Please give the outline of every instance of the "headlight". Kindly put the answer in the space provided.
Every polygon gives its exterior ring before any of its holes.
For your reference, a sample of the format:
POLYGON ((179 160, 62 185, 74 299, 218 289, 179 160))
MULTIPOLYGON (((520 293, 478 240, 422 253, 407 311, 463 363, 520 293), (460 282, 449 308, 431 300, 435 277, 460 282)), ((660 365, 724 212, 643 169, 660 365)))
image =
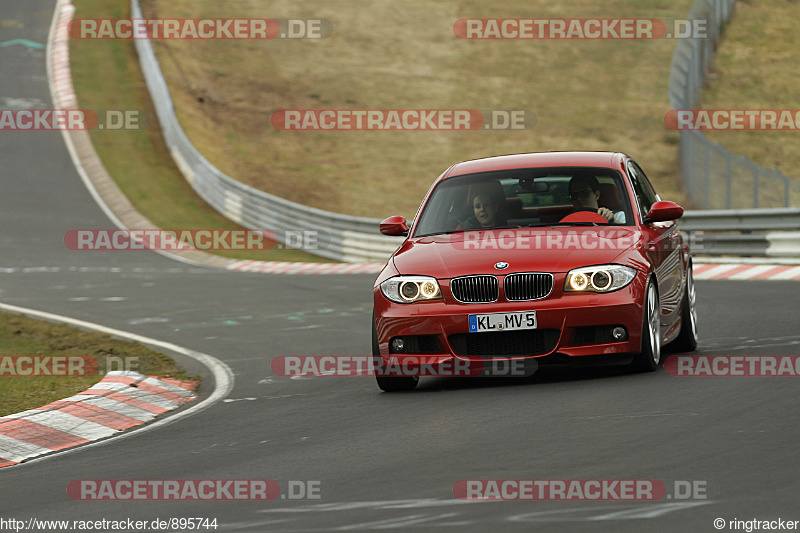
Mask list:
POLYGON ((396 276, 385 281, 380 285, 383 295, 390 300, 399 303, 411 303, 419 301, 424 301, 440 299, 442 298, 439 286, 435 278, 426 276, 396 276))
POLYGON ((599 265, 601 266, 584 267, 571 270, 568 274, 565 283, 564 292, 593 292, 602 293, 616 291, 628 285, 636 276, 637 271, 633 268, 620 265, 599 265))

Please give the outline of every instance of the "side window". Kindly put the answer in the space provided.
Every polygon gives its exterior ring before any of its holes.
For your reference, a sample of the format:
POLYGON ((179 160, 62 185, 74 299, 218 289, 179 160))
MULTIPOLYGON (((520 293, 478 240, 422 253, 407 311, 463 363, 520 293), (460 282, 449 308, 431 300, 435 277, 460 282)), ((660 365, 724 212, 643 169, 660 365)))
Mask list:
POLYGON ((642 219, 649 211, 653 203, 660 200, 646 176, 639 166, 632 160, 627 163, 627 168, 637 199, 642 219))

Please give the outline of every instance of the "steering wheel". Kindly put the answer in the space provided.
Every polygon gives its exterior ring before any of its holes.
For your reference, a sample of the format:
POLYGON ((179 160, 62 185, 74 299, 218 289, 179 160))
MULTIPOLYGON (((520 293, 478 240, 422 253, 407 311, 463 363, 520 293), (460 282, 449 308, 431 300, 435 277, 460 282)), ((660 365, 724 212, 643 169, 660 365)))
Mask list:
POLYGON ((566 223, 579 223, 584 222, 602 224, 608 224, 608 220, 597 212, 597 210, 592 208, 582 208, 573 212, 562 218, 559 222, 566 223))

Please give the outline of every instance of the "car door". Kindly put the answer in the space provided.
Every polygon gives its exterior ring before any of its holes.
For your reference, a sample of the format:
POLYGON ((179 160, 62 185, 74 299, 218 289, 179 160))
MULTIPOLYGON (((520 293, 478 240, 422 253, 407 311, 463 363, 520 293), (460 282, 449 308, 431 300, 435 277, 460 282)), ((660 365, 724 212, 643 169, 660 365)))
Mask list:
MULTIPOLYGON (((646 239, 645 253, 653 266, 658 282, 658 288, 661 310, 662 335, 676 322, 680 301, 682 282, 682 275, 680 248, 680 235, 676 221, 652 222, 642 227, 646 239)), ((636 195, 638 209, 642 220, 649 211, 652 204, 660 200, 642 169, 632 160, 628 160, 626 168, 636 195)))

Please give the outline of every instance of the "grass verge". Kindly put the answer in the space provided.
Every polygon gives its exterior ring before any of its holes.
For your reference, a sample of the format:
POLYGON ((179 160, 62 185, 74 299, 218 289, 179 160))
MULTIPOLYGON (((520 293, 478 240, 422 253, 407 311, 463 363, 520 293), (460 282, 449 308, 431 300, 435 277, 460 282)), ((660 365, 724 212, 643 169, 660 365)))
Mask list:
MULTIPOLYGON (((757 2, 737 2, 736 10, 721 39, 703 95, 702 108, 710 109, 798 109, 797 88, 800 84, 800 72, 797 68, 797 52, 800 47, 800 23, 798 16, 798 3, 784 0, 764 0, 757 2)), ((710 131, 705 134, 733 153, 744 155, 759 165, 776 168, 795 181, 796 190, 800 189, 800 154, 797 149, 799 131, 710 131)), ((798 205, 799 196, 794 196, 794 205, 798 205)), ((744 191, 752 196, 751 188, 744 191)), ((752 206, 752 199, 745 205, 752 206)))
POLYGON ((491 3, 480 0, 408 0, 401 3, 391 0, 301 0, 275 0, 265 3, 236 0, 144 0, 146 17, 272 18, 318 18, 328 20, 334 29, 330 37, 318 40, 167 40, 153 43, 173 95, 178 115, 194 145, 215 165, 242 182, 293 201, 336 212, 380 218, 396 214, 411 216, 435 177, 454 162, 491 155, 548 150, 606 150, 627 152, 641 163, 663 197, 685 204, 677 162, 678 133, 667 129, 662 119, 669 108, 667 84, 675 40, 465 40, 454 37, 453 25, 459 18, 686 18, 693 0, 627 0, 556 2, 548 0, 507 0, 491 3), (532 129, 513 131, 280 131, 271 126, 270 118, 277 109, 340 109, 523 109, 535 112, 539 120, 532 129))
MULTIPOLYGON (((160 228, 173 229, 239 229, 240 227, 216 212, 197 195, 183 177, 171 157, 162 136, 132 41, 116 40, 74 40, 70 41, 71 66, 74 84, 80 107, 84 109, 107 110, 138 110, 147 120, 143 129, 122 131, 96 130, 91 131, 91 139, 105 167, 124 193, 140 212, 160 228)), ((76 18, 130 18, 130 0, 83 0, 76 3, 76 18)), ((215 253, 229 258, 263 260, 328 262, 328 260, 299 251, 287 249, 273 249, 264 251, 220 251, 215 253)))
MULTIPOLYGON (((71 396, 90 387, 104 376, 107 370, 119 370, 125 367, 143 374, 187 380, 200 381, 198 376, 188 376, 170 357, 133 342, 116 339, 108 335, 80 330, 66 325, 36 320, 20 315, 0 313, 0 417, 41 406, 56 400, 71 396), (6 356, 62 356, 66 355, 88 356, 96 362, 97 371, 91 375, 61 376, 48 375, 34 376, 17 375, 31 372, 29 363, 17 363, 6 356)), ((88 371, 95 369, 88 363, 84 368, 88 371)), ((62 371, 68 373, 68 367, 62 371)))
MULTIPOLYGON (((667 130, 662 120, 669 107, 666 88, 675 40, 460 40, 453 35, 453 23, 460 18, 637 18, 684 19, 693 0, 612 0, 600 3, 584 0, 564 4, 541 0, 506 0, 497 4, 471 0, 409 0, 401 4, 388 0, 363 1, 273 0, 268 5, 238 0, 141 0, 147 17, 278 18, 325 18, 334 28, 332 36, 321 40, 154 41, 154 47, 171 90, 179 119, 192 142, 215 166, 244 183, 297 202, 335 212, 381 218, 395 213, 410 217, 435 176, 455 161, 505 153, 574 149, 626 151, 641 163, 662 197, 694 208, 681 186, 677 161, 678 132, 667 130), (271 127, 270 116, 278 109, 526 109, 537 113, 537 126, 525 131, 416 132, 285 132, 271 127)), ((769 0, 764 6, 741 1, 719 49, 714 79, 705 95, 705 107, 790 107, 785 100, 799 74, 792 66, 798 41, 791 1, 769 0)), ((92 132, 110 170, 137 207, 163 227, 214 227, 231 225, 197 198, 175 168, 155 127, 144 132, 92 132), (125 136, 139 136, 138 146, 119 147, 125 136)), ((72 50, 79 97, 84 107, 149 110, 149 100, 130 41, 73 41, 72 50)), ((734 153, 743 153, 760 164, 782 168, 789 176, 795 167, 794 133, 724 132, 710 134, 734 153)), ((79 7, 78 17, 127 17, 129 0, 83 0, 79 7)), ((288 258, 290 252, 275 251, 276 259, 288 258)))

